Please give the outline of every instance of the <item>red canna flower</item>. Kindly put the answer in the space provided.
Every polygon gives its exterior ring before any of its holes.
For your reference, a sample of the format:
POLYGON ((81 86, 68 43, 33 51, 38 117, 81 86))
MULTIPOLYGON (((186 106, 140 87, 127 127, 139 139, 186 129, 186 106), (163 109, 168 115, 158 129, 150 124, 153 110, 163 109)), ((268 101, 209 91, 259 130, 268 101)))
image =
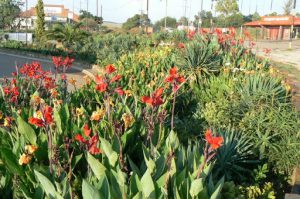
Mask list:
POLYGON ((183 49, 185 48, 185 44, 181 42, 178 44, 178 48, 183 49))
POLYGON ((213 136, 212 134, 212 130, 210 129, 208 129, 205 134, 205 138, 208 143, 209 143, 214 150, 216 150, 223 145, 223 141, 224 141, 222 136, 213 136))
POLYGON ((86 141, 83 137, 82 135, 78 134, 75 136, 75 140, 82 143, 85 143, 86 141))
POLYGON ((83 128, 84 130, 84 135, 87 137, 89 137, 91 133, 91 129, 89 128, 88 124, 85 124, 83 128))
POLYGON ((143 96, 141 99, 142 102, 149 105, 154 106, 161 106, 159 105, 163 104, 162 93, 163 95, 163 88, 160 88, 158 89, 153 93, 151 97, 147 96, 143 96))
POLYGON ((64 60, 63 62, 62 56, 53 56, 52 59, 52 61, 56 68, 58 68, 64 65, 64 60))
POLYGON ((177 69, 178 68, 174 67, 170 69, 169 74, 165 80, 165 82, 171 83, 173 86, 173 91, 175 92, 177 91, 179 87, 178 84, 184 83, 186 81, 184 77, 179 75, 178 76, 177 69))
POLYGON ((69 57, 68 55, 64 60, 63 63, 63 65, 67 67, 68 68, 70 68, 72 65, 74 61, 74 59, 69 57))
POLYGON ((103 77, 97 76, 95 78, 96 85, 97 84, 95 88, 97 90, 101 92, 105 92, 107 89, 108 85, 104 79, 103 77))
POLYGON ((110 83, 112 83, 118 81, 122 78, 122 75, 119 74, 115 75, 115 76, 111 78, 110 83))
POLYGON ((114 90, 118 95, 123 96, 125 93, 121 87, 119 87, 114 90))
POLYGON ((116 69, 113 64, 108 64, 110 65, 107 65, 105 69, 107 74, 110 74, 116 71, 116 69))
POLYGON ((31 117, 31 119, 30 117, 28 123, 29 121, 29 123, 38 127, 43 127, 44 125, 44 121, 41 119, 31 117))
POLYGON ((85 124, 83 128, 85 136, 88 138, 86 139, 81 135, 79 134, 75 135, 75 140, 85 145, 86 146, 88 151, 92 154, 97 154, 101 153, 100 147, 99 149, 97 146, 97 145, 99 141, 98 135, 93 135, 95 136, 91 137, 90 138, 91 130, 87 124, 85 124))
POLYGON ((47 105, 44 110, 44 114, 45 122, 46 124, 50 124, 53 123, 54 119, 53 121, 53 117, 52 115, 53 111, 52 107, 51 107, 47 105))

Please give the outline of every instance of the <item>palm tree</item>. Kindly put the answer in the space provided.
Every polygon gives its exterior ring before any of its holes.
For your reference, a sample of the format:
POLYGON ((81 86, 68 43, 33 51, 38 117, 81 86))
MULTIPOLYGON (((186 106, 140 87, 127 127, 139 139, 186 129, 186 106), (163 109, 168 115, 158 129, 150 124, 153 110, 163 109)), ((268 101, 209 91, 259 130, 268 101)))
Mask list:
POLYGON ((64 47, 64 48, 68 49, 73 47, 76 43, 81 42, 83 42, 88 38, 89 34, 89 33, 85 31, 80 29, 81 24, 80 23, 72 24, 68 24, 56 23, 58 24, 54 24, 50 30, 48 31, 47 36, 49 39, 58 40, 56 41, 61 42, 64 47))

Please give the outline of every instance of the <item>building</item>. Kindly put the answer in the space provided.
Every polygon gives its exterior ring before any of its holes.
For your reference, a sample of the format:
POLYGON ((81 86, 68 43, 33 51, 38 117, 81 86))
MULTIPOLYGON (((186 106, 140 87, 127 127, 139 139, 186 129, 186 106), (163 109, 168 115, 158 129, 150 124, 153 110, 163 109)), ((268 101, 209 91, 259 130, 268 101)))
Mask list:
MULTIPOLYGON (((65 23, 73 21, 77 21, 79 20, 79 16, 68 9, 63 6, 65 5, 44 5, 45 19, 46 24, 49 24, 57 22, 65 23)), ((35 7, 33 7, 28 10, 21 13, 19 18, 17 18, 15 22, 20 28, 21 29, 26 29, 26 25, 28 29, 34 29, 37 16, 35 7)))
POLYGON ((297 38, 300 33, 300 18, 293 16, 264 16, 258 21, 249 22, 243 25, 246 27, 253 27, 261 29, 261 37, 262 39, 273 40, 288 40, 292 38, 297 38))

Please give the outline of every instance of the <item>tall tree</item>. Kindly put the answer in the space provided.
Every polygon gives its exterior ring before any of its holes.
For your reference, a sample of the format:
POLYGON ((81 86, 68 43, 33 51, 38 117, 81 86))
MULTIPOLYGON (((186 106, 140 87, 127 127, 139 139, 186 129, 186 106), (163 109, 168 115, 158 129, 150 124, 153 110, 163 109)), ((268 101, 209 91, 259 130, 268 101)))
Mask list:
POLYGON ((36 21, 35 34, 35 38, 36 36, 37 40, 39 40, 44 36, 45 30, 45 20, 44 5, 42 0, 38 0, 38 2, 36 6, 37 19, 36 21))
POLYGON ((8 29, 12 27, 13 27, 15 19, 18 17, 21 11, 20 7, 21 5, 20 1, 14 0, 0 0, 0 29, 8 29))
POLYGON ((169 17, 165 17, 155 23, 154 25, 155 29, 158 29, 165 26, 165 19, 166 21, 166 26, 172 28, 176 28, 177 22, 176 18, 169 17))
POLYGON ((293 8, 293 6, 294 0, 286 0, 286 3, 285 1, 283 8, 285 16, 286 15, 290 15, 293 8))
POLYGON ((239 9, 238 5, 237 0, 217 0, 216 9, 216 11, 221 13, 225 15, 225 17, 229 16, 229 15, 237 13, 239 10, 239 9))
POLYGON ((124 24, 123 22, 122 28, 123 28, 127 30, 129 30, 133 28, 141 26, 145 26, 146 24, 150 24, 150 20, 146 14, 139 15, 141 14, 137 14, 132 17, 127 19, 127 20, 124 24))

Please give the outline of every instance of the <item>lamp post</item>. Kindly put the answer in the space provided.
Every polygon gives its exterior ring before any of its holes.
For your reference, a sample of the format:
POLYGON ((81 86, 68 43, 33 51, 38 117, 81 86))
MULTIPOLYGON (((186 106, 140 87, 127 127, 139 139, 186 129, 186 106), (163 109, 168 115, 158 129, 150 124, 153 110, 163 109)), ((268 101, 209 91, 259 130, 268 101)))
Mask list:
POLYGON ((165 23, 164 21, 165 25, 164 23, 165 27, 165 31, 166 31, 167 25, 167 10, 168 4, 168 0, 166 0, 166 4, 165 13, 165 23))

